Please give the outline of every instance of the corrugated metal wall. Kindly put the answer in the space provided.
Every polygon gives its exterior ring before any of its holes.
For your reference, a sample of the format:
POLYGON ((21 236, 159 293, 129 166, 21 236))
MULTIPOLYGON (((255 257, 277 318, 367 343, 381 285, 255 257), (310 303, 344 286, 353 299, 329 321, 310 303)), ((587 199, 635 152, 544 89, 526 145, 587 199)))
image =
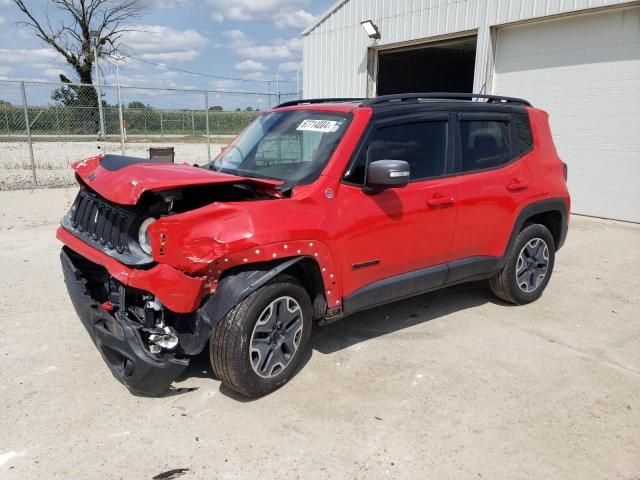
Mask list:
POLYGON ((304 35, 304 94, 307 98, 318 97, 366 97, 368 77, 368 47, 387 47, 412 41, 469 31, 477 31, 478 39, 474 90, 479 92, 491 76, 493 56, 490 27, 498 25, 588 9, 634 2, 620 0, 349 0, 304 35), (372 19, 382 32, 382 39, 376 42, 367 38, 359 22, 372 19))

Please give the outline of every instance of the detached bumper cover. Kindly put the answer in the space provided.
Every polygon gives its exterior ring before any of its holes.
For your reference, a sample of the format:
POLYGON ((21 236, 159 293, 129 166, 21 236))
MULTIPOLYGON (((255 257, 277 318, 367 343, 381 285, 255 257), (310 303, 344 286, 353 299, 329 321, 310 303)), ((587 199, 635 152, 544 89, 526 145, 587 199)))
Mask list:
POLYGON ((76 312, 115 378, 125 385, 132 392, 140 395, 157 396, 163 394, 188 365, 188 361, 173 358, 159 359, 147 352, 136 328, 127 318, 117 312, 113 314, 104 310, 100 306, 88 293, 85 280, 70 258, 63 250, 61 254, 62 267, 68 291, 76 312))

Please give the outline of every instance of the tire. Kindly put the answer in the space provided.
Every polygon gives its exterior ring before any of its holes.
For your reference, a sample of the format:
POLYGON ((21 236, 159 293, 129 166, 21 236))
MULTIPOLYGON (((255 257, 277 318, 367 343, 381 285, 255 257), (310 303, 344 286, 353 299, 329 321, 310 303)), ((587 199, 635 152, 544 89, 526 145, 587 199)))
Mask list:
POLYGON ((271 393, 289 381, 309 352, 312 323, 312 310, 310 298, 307 292, 297 279, 288 275, 280 275, 251 294, 230 311, 214 328, 211 336, 209 352, 213 372, 225 386, 247 397, 259 397, 271 393))
POLYGON ((553 269, 555 258, 555 242, 550 232, 543 224, 529 224, 519 233, 512 247, 508 253, 507 262, 500 272, 494 277, 490 279, 490 286, 494 294, 502 300, 518 305, 530 303, 540 298, 550 279, 553 269))

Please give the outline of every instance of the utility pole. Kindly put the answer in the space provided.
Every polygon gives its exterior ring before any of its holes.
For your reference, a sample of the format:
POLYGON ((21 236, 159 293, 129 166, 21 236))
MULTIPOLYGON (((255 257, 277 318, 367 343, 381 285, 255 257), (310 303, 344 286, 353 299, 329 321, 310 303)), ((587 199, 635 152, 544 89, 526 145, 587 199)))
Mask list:
POLYGON ((102 100, 100 84, 100 74, 98 61, 99 31, 90 31, 90 37, 92 41, 92 45, 95 64, 96 70, 96 81, 95 79, 98 105, 99 121, 99 125, 100 129, 99 134, 99 138, 103 139, 105 135, 104 120, 102 105, 102 100))
POLYGON ((209 112, 209 96, 208 91, 204 91, 205 113, 205 123, 206 127, 207 147, 207 158, 209 164, 211 161, 211 146, 210 135, 209 112))
POLYGON ((22 96, 26 130, 32 173, 32 178, 33 186, 37 188, 38 184, 36 175, 35 158, 34 160, 33 146, 31 132, 31 126, 28 109, 28 105, 24 81, 20 81, 22 96))
POLYGON ((125 153, 125 131, 123 115, 123 111, 121 95, 121 91, 119 71, 119 64, 117 60, 116 63, 117 87, 117 91, 119 114, 120 129, 121 147, 121 151, 123 156, 125 153))
POLYGON ((267 97, 269 105, 270 108, 272 106, 271 99, 271 83, 270 79, 267 83, 268 89, 267 97))
POLYGON ((280 102, 281 97, 280 97, 279 78, 279 73, 277 70, 276 75, 276 101, 277 99, 276 105, 278 105, 282 102, 280 102))

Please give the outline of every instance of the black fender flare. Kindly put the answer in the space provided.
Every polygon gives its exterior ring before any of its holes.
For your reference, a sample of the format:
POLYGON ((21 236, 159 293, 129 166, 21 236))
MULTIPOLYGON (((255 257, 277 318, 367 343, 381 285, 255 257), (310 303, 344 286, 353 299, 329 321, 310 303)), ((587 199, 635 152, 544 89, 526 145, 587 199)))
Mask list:
POLYGON ((569 213, 567 204, 565 200, 561 198, 548 198, 525 206, 519 213, 514 224, 509 241, 502 256, 500 268, 505 263, 509 253, 514 244, 517 237, 526 221, 533 216, 549 212, 559 212, 561 217, 561 222, 558 243, 555 250, 559 250, 564 244, 568 230, 568 217, 569 213))
POLYGON ((180 346, 186 355, 196 355, 203 351, 216 324, 220 321, 238 304, 277 275, 303 260, 306 256, 295 256, 281 261, 276 264, 272 262, 243 265, 223 276, 219 282, 215 294, 209 296, 198 310, 193 334, 179 334, 180 346))

